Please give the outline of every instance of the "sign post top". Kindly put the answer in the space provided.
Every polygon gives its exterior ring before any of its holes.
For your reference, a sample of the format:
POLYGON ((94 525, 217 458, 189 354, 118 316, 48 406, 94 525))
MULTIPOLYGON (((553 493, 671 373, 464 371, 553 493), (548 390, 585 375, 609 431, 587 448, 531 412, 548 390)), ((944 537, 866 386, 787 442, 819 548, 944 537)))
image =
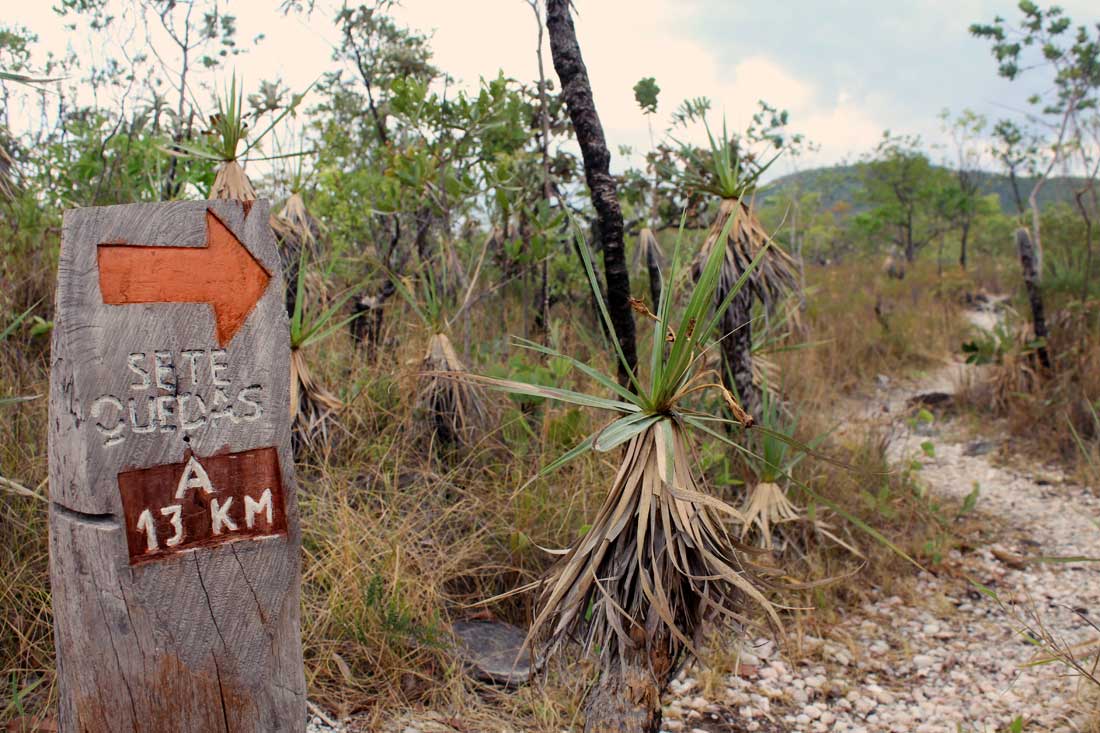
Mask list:
POLYGON ((64 217, 52 356, 50 412, 51 579, 61 695, 59 721, 63 730, 302 731, 305 717, 305 690, 299 633, 300 538, 289 424, 289 334, 282 296, 280 267, 265 202, 252 202, 250 216, 238 201, 190 201, 71 210, 64 217))

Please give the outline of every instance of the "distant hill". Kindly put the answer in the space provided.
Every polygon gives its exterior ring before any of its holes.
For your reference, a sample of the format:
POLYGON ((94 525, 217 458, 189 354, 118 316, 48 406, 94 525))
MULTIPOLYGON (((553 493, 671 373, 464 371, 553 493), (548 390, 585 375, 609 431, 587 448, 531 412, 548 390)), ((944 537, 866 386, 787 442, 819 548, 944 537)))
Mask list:
MULTIPOLYGON (((757 195, 758 202, 762 204, 776 198, 787 198, 796 190, 821 192, 824 205, 830 208, 838 202, 846 202, 859 209, 858 197, 862 189, 861 164, 848 164, 807 170, 784 176, 771 182, 761 189, 757 195)), ((1082 185, 1083 179, 1076 177, 1054 177, 1047 180, 1039 194, 1040 206, 1059 201, 1073 205, 1073 191, 1082 185)), ((1009 212, 1015 211, 1011 182, 1008 175, 984 172, 979 174, 982 180, 981 189, 985 194, 997 194, 1003 211, 1009 212)), ((1019 188, 1025 203, 1035 179, 1020 177, 1019 188)))

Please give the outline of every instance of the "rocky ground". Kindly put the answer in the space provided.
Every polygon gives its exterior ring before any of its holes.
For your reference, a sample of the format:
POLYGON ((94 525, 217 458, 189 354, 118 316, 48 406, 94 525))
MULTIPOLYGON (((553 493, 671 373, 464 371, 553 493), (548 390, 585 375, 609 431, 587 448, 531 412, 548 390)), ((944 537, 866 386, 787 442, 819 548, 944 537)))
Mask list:
POLYGON ((986 436, 963 438, 951 423, 912 424, 909 402, 916 394, 952 393, 967 367, 954 364, 927 378, 902 385, 883 378, 862 418, 888 420, 900 431, 892 448, 897 459, 919 458, 924 465, 919 478, 929 491, 961 500, 979 486, 975 511, 989 516, 1002 531, 993 544, 949 553, 935 574, 922 573, 904 599, 879 593, 820 638, 803 639, 802 661, 796 663, 765 641, 743 653, 739 674, 728 676, 720 693, 706 696, 692 670, 687 670, 671 685, 666 712, 665 731, 795 731, 1008 733, 1019 718, 1022 730, 1067 733, 1090 730, 1087 711, 1100 709, 1097 701, 1059 664, 1028 666, 1045 655, 1019 633, 1024 625, 1068 645, 1080 657, 1095 649, 1100 633, 1093 623, 1100 623, 1100 571, 1088 558, 1100 556, 1100 500, 1090 489, 1068 483, 1056 468, 1036 466, 1024 471, 1007 467, 994 425, 986 436), (979 591, 972 580, 995 592, 997 600, 979 591), (930 440, 935 454, 928 457, 921 446, 930 440))

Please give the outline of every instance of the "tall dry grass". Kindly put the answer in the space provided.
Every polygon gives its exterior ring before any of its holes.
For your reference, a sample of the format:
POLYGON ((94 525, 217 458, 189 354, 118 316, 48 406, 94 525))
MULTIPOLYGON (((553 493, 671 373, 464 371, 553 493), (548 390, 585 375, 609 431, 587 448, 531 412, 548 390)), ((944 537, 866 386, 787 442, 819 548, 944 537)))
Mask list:
POLYGON ((1014 453, 1045 464, 1056 463, 1066 466, 1077 481, 1093 487, 1100 485, 1100 325, 1100 301, 1070 301, 1060 305, 1053 299, 1055 307, 1047 318, 1049 333, 1047 348, 1052 363, 1049 369, 1043 368, 1037 358, 1028 323, 1014 311, 1004 329, 1009 338, 994 346, 980 377, 968 383, 961 394, 961 404, 979 415, 1001 418, 1012 440, 1014 453))
MULTIPOLYGON (((29 336, 30 323, 0 343, 0 529, 0 678, 6 689, 0 696, 0 721, 20 712, 20 707, 36 710, 52 699, 52 676, 45 672, 53 667, 52 624, 48 578, 46 459, 46 387, 48 372, 48 338, 29 336)), ((0 313, 21 312, 25 309, 16 293, 0 291, 0 313)))
MULTIPOLYGON (((532 596, 520 596, 485 609, 471 605, 539 577, 553 560, 539 548, 568 546, 594 517, 615 470, 614 455, 592 454, 517 491, 537 469, 600 425, 584 410, 501 398, 493 411, 500 417, 460 453, 428 450, 415 437, 416 385, 428 333, 395 301, 387 307, 382 346, 372 360, 343 333, 307 355, 314 375, 335 390, 346 406, 325 445, 305 448, 298 467, 303 533, 303 640, 311 698, 337 714, 366 713, 371 727, 407 708, 435 707, 490 730, 506 726, 533 731, 556 731, 573 726, 593 671, 581 663, 566 674, 554 667, 546 678, 511 694, 471 682, 453 652, 449 626, 456 618, 491 615, 524 626, 530 623, 532 596)), ((803 420, 804 440, 828 426, 827 397, 859 387, 878 374, 932 366, 956 340, 958 307, 949 297, 932 294, 933 276, 919 269, 902 283, 886 282, 871 266, 855 263, 810 273, 811 291, 799 339, 824 342, 815 348, 775 355, 785 395, 819 418, 803 420), (876 302, 887 307, 885 327, 873 310, 876 302)), ((0 680, 19 691, 27 712, 49 709, 53 666, 47 569, 45 502, 0 491, 0 680)), ((822 449, 855 466, 853 471, 804 462, 798 477, 920 558, 941 530, 903 478, 888 474, 883 439, 875 434, 849 443, 836 439, 822 449)), ((801 579, 853 576, 824 588, 800 592, 792 604, 831 611, 860 598, 867 583, 893 583, 907 564, 819 505, 815 516, 860 551, 862 558, 838 547, 811 524, 796 525, 778 561, 801 579)), ((501 333, 523 333, 521 292, 504 289, 478 306, 478 315, 455 324, 455 349, 471 370, 496 374, 548 367, 533 356, 519 357, 500 339, 501 333)), ((0 475, 46 493, 45 398, 0 406, 0 475)), ((24 326, 0 347, 0 395, 46 394, 49 346, 24 326)), ((600 355, 600 341, 582 305, 558 304, 553 314, 558 348, 584 359, 600 355)), ((28 260, 26 282, 48 286, 37 261, 28 260)), ((0 312, 13 313, 23 301, 0 292, 0 312)), ((550 370, 547 377, 573 387, 576 374, 550 370)))
POLYGON ((905 279, 885 277, 876 261, 854 261, 827 267, 811 266, 806 269, 807 293, 800 319, 803 341, 814 346, 773 355, 786 377, 784 388, 796 404, 826 405, 839 396, 874 385, 877 375, 910 375, 941 366, 958 349, 968 330, 961 316, 965 294, 981 285, 955 272, 940 276, 934 262, 921 260, 909 267, 905 279))

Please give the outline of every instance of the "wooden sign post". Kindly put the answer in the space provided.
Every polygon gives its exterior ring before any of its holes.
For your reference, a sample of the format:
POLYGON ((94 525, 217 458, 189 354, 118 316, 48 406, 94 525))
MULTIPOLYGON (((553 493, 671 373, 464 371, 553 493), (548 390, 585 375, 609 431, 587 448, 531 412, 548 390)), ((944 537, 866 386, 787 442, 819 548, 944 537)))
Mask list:
POLYGON ((265 202, 197 201, 81 209, 65 212, 52 349, 49 446, 51 579, 60 694, 61 731, 179 733, 304 731, 305 691, 299 624, 300 540, 289 426, 289 338, 277 256, 265 202))

